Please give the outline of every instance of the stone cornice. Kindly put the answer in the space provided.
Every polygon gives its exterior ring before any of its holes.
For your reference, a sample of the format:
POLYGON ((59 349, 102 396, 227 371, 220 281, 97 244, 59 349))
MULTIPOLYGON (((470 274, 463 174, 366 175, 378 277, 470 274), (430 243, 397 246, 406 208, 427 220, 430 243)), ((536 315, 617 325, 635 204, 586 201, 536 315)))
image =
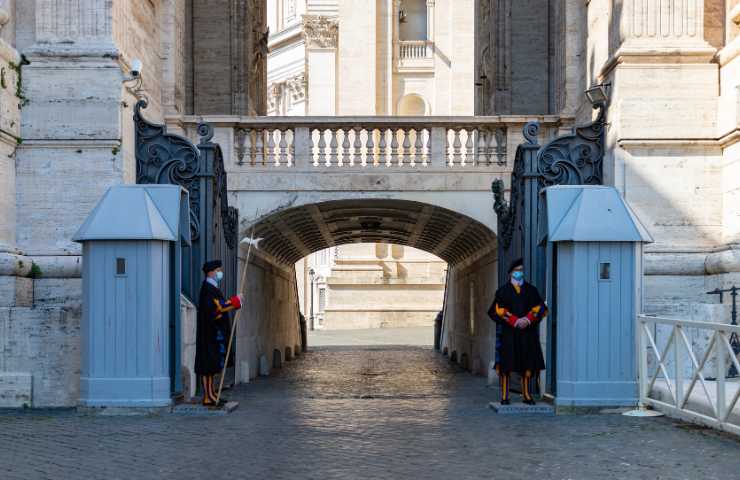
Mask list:
POLYGON ((604 81, 617 66, 624 63, 645 64, 684 64, 691 63, 695 64, 710 63, 718 50, 712 47, 703 47, 676 45, 649 45, 641 46, 623 45, 613 54, 609 58, 600 69, 597 77, 599 81, 604 81))
POLYGON ((303 25, 303 32, 307 48, 320 49, 332 49, 337 47, 338 40, 339 24, 337 18, 315 15, 305 15, 302 17, 303 25))

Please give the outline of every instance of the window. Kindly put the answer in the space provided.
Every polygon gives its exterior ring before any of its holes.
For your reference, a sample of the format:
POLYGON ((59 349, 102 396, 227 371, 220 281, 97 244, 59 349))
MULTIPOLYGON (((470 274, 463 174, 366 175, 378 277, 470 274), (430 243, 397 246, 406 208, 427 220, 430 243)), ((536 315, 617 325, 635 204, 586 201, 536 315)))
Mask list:
POLYGON ((602 280, 610 280, 610 271, 611 263, 605 262, 607 263, 600 263, 599 270, 599 279, 602 280))
POLYGON ((319 304, 319 312, 324 312, 326 305, 326 289, 324 288, 319 288, 318 296, 319 304))
POLYGON ((125 258, 116 258, 116 275, 125 275, 126 273, 126 262, 125 258))

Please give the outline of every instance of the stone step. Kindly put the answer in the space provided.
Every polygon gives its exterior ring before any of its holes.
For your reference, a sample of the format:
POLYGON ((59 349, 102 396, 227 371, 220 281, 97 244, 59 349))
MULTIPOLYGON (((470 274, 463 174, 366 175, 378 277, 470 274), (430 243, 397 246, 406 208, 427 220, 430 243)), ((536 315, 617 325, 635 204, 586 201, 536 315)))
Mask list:
POLYGON ((499 402, 490 402, 488 406, 498 414, 509 415, 555 415, 555 410, 553 406, 548 404, 539 403, 535 405, 530 405, 522 403, 514 403, 507 405, 503 405, 499 402))

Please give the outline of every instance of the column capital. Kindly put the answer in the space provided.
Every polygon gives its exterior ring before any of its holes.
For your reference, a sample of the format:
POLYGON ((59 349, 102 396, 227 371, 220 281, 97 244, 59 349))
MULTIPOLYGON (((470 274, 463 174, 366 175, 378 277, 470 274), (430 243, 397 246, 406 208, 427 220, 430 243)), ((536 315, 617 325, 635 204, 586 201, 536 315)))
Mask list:
POLYGON ((704 38, 704 0, 628 0, 623 3, 623 9, 619 15, 614 11, 612 20, 614 33, 620 34, 619 44, 626 47, 655 50, 666 49, 674 50, 683 48, 694 49, 711 47, 704 38), (613 22, 619 22, 618 26, 613 22))
POLYGON ((338 19, 334 17, 323 16, 319 15, 303 15, 302 19, 303 25, 303 32, 307 48, 336 48, 338 43, 338 30, 339 26, 338 19))
POLYGON ((114 8, 112 0, 35 0, 35 45, 28 50, 28 54, 54 55, 58 54, 87 56, 117 55, 114 39, 113 24, 114 8))

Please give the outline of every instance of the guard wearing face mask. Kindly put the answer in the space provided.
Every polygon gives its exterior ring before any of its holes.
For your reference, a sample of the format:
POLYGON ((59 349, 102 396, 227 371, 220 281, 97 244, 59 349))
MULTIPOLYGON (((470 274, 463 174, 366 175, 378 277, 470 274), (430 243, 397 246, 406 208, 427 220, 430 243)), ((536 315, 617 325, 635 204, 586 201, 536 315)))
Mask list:
POLYGON ((509 386, 512 371, 519 373, 522 378, 523 403, 535 405, 531 392, 539 377, 539 372, 545 368, 544 360, 540 345, 538 322, 546 316, 547 310, 537 289, 524 281, 523 264, 521 259, 514 262, 509 269, 509 282, 499 288, 488 313, 492 320, 498 324, 496 350, 496 370, 498 374, 501 388, 501 403, 505 405, 510 403, 509 386))
POLYGON ((219 259, 204 263, 203 270, 206 277, 201 287, 198 306, 196 341, 195 372, 200 376, 203 393, 203 405, 210 406, 216 406, 216 395, 214 383, 214 374, 221 373, 225 360, 229 329, 228 312, 241 308, 242 299, 241 295, 233 296, 227 300, 219 288, 219 283, 223 278, 222 263, 219 259))

